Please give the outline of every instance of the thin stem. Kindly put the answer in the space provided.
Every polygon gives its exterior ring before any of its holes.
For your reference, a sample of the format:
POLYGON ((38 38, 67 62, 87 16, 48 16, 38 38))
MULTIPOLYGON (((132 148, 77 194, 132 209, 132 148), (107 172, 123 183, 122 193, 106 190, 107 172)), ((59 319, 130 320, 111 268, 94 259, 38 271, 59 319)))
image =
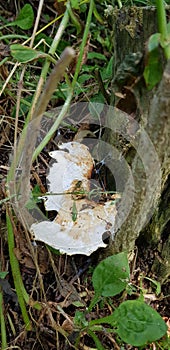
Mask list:
POLYGON ((36 161, 35 160, 38 156, 42 150, 50 140, 52 136, 59 126, 61 122, 65 116, 68 111, 72 98, 72 92, 71 90, 63 106, 61 111, 53 125, 50 129, 49 131, 43 139, 41 143, 37 146, 33 154, 33 156, 32 161, 36 161))
MULTIPOLYGON (((42 86, 44 85, 50 64, 50 60, 46 60, 46 61, 42 70, 38 85, 37 86, 36 93, 35 93, 33 101, 32 106, 29 113, 23 130, 20 139, 19 144, 17 148, 17 154, 11 165, 8 175, 7 182, 14 180, 16 165, 19 160, 21 156, 24 145, 26 139, 27 131, 27 127, 29 120, 31 120, 34 114, 38 99, 39 99, 42 90, 42 86)), ((54 54, 62 35, 67 25, 69 17, 68 12, 67 10, 66 10, 55 37, 49 51, 49 54, 54 54)), ((20 64, 16 63, 17 67, 20 64)), ((56 81, 56 85, 57 87, 57 83, 56 81)))
POLYGON ((44 1, 45 0, 40 0, 39 2, 37 14, 35 23, 34 27, 33 32, 30 43, 30 46, 32 49, 34 41, 38 27, 40 18, 43 5, 44 1))
MULTIPOLYGON (((66 68, 70 63, 74 55, 74 50, 71 48, 66 48, 51 73, 48 79, 43 92, 40 97, 39 102, 35 111, 34 112, 32 120, 28 125, 27 128, 24 128, 19 141, 16 153, 16 157, 15 161, 13 161, 9 171, 7 180, 8 180, 10 192, 10 195, 17 194, 21 194, 19 199, 15 201, 14 209, 17 215, 23 211, 24 207, 29 198, 30 188, 29 176, 32 162, 32 158, 35 145, 37 137, 40 127, 40 123, 48 103, 57 85, 61 78, 64 74, 66 68), (22 174, 16 182, 16 167, 20 166, 22 170, 22 174), (13 183, 10 183, 12 179, 13 183)), ((72 94, 70 94, 70 102, 71 100, 72 94)))
MULTIPOLYGON (((14 252, 15 245, 13 227, 12 220, 12 216, 8 207, 6 216, 8 232, 8 245, 10 261, 10 264, 15 287, 18 299, 19 304, 21 309, 23 319, 27 330, 31 330, 32 329, 31 322, 28 315, 26 308, 23 292, 27 294, 24 286, 23 283, 20 271, 19 264, 14 252)), ((29 295, 28 298, 29 300, 29 295)))
POLYGON ((28 36, 24 35, 16 34, 6 34, 8 35, 3 35, 0 37, 2 42, 2 40, 11 39, 24 39, 29 40, 28 36))
MULTIPOLYGON (((48 73, 50 64, 51 62, 47 59, 45 62, 44 66, 43 66, 39 81, 37 87, 34 97, 33 101, 32 106, 28 115, 27 121, 31 120, 35 110, 37 102, 41 93, 42 89, 48 73)), ((69 18, 68 10, 66 10, 63 17, 61 22, 54 39, 49 50, 49 54, 54 55, 56 51, 58 45, 61 39, 63 33, 67 25, 69 18)))
POLYGON ((167 25, 166 14, 164 2, 163 0, 157 0, 157 9, 158 27, 159 31, 161 35, 161 39, 163 46, 165 56, 167 60, 170 59, 170 44, 168 44, 168 34, 167 25))
POLYGON ((0 322, 1 338, 1 349, 4 350, 7 348, 7 344, 6 331, 5 321, 4 314, 4 309, 3 296, 3 292, 1 286, 0 287, 0 322))
POLYGON ((86 45, 89 32, 92 16, 94 4, 94 1, 92 0, 90 0, 90 4, 88 14, 85 28, 83 36, 82 43, 80 48, 80 52, 79 54, 77 63, 75 72, 72 83, 72 87, 74 90, 75 84, 76 86, 78 76, 80 71, 83 57, 85 45, 86 45))

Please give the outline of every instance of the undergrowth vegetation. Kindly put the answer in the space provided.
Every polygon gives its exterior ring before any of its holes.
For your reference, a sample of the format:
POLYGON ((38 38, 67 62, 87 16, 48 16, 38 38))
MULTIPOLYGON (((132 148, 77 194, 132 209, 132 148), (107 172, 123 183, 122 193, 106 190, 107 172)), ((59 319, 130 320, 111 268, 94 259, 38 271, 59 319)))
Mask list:
MULTIPOLYGON (((74 259, 60 254, 50 247, 33 241, 29 233, 26 220, 22 215, 21 205, 23 198, 19 199, 20 189, 15 187, 15 182, 19 177, 25 181, 24 175, 18 170, 26 159, 27 184, 31 170, 31 186, 32 196, 39 207, 46 214, 39 195, 45 195, 47 190, 45 178, 49 161, 48 152, 56 148, 54 136, 61 134, 71 141, 81 125, 64 124, 64 118, 72 104, 83 101, 94 104, 99 109, 98 102, 109 105, 111 97, 111 82, 113 78, 114 51, 112 25, 109 13, 114 7, 154 5, 155 1, 138 0, 134 1, 102 1, 84 0, 58 1, 48 4, 41 1, 33 2, 16 1, 8 10, 1 7, 1 24, 0 28, 1 46, 0 50, 1 58, 0 68, 1 78, 1 145, 2 195, 0 199, 3 222, 6 211, 6 224, 2 225, 0 275, 0 305, 1 349, 72 349, 118 349, 168 349, 169 343, 166 324, 162 316, 152 306, 152 302, 161 299, 161 286, 154 277, 148 277, 144 274, 135 272, 135 266, 129 265, 127 253, 123 252, 109 257, 95 265, 96 256, 90 260, 80 257, 74 259), (59 111, 56 119, 45 136, 40 138, 37 146, 36 142, 37 136, 34 132, 40 130, 41 116, 57 107, 59 111), (32 121, 31 134, 28 127, 32 121), (72 51, 67 51, 67 47, 71 47, 72 51), (24 159, 25 143, 27 147, 24 159), (16 195, 19 206, 15 203, 16 195)), ((160 45, 167 60, 170 58, 169 36, 170 26, 166 22, 163 2, 158 1, 159 26, 160 30, 151 37, 148 44, 149 58, 144 74, 146 84, 150 90, 160 81, 162 72, 157 69, 160 45)))

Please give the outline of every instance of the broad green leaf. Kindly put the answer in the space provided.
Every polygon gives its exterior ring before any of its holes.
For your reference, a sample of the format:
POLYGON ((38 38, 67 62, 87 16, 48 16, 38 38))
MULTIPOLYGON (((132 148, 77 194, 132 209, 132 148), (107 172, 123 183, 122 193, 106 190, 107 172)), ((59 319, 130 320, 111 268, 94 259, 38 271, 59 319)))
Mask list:
POLYGON ((147 65, 145 66, 144 73, 144 77, 148 90, 150 90, 161 80, 162 76, 162 66, 160 62, 159 51, 158 49, 154 49, 149 53, 147 65))
POLYGON ((128 282, 130 273, 127 256, 128 255, 123 252, 109 257, 104 260, 98 264, 98 265, 95 269, 92 277, 92 281, 95 292, 98 295, 105 296, 107 297, 116 295, 125 289, 128 282))
POLYGON ((115 320, 117 324, 117 332, 121 339, 125 342, 134 346, 143 346, 148 343, 151 343, 161 338, 167 332, 167 327, 165 323, 159 314, 147 304, 143 302, 136 300, 131 300, 123 302, 114 312, 113 315, 115 320))
POLYGON ((25 4, 21 10, 18 16, 14 22, 10 23, 11 26, 17 25, 19 27, 24 30, 28 30, 29 29, 33 26, 34 18, 34 13, 31 5, 29 4, 25 4))
POLYGON ((71 7, 74 9, 79 9, 79 0, 71 0, 71 7))
POLYGON ((50 55, 43 53, 45 52, 40 51, 24 46, 20 44, 12 44, 10 47, 12 57, 16 59, 18 61, 22 63, 25 63, 36 60, 40 58, 49 58, 53 63, 57 63, 56 62, 50 55))
POLYGON ((150 52, 154 50, 159 47, 160 43, 160 35, 161 37, 160 33, 156 33, 150 36, 147 48, 148 48, 148 52, 150 52))

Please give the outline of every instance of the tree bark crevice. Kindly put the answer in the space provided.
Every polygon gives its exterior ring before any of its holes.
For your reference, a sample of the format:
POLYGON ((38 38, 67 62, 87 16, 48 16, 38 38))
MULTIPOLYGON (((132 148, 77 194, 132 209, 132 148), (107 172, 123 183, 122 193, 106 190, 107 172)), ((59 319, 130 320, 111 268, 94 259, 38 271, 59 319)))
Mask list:
MULTIPOLYGON (((135 77, 128 89, 134 94, 137 103, 135 111, 129 116, 129 120, 125 126, 125 140, 129 132, 130 136, 130 147, 128 142, 122 143, 122 137, 114 133, 115 117, 108 114, 108 124, 112 127, 106 130, 104 137, 104 141, 118 148, 130 165, 134 183, 134 190, 132 191, 132 183, 130 177, 128 178, 123 192, 123 200, 129 202, 128 193, 134 194, 133 203, 129 214, 121 226, 117 225, 117 231, 113 241, 104 254, 107 255, 122 251, 130 252, 134 250, 136 240, 142 232, 142 237, 146 238, 147 235, 146 243, 157 245, 160 243, 164 231, 168 224, 170 211, 168 208, 169 202, 168 176, 170 175, 170 149, 169 145, 170 125, 170 60, 166 64, 162 59, 162 65, 164 66, 162 79, 158 86, 151 91, 147 90, 142 77, 135 77), (133 125, 138 125, 137 129, 133 129, 133 125), (131 153, 131 147, 136 150, 131 153), (137 117, 137 124, 133 123, 137 117), (166 208, 164 205, 165 200, 167 204, 166 208)), ((122 17, 122 11, 117 17, 114 24, 115 34, 115 61, 114 65, 115 77, 120 66, 127 55, 136 52, 143 52, 143 48, 150 35, 157 31, 156 14, 154 10, 143 9, 143 25, 141 31, 140 41, 138 37, 140 33, 136 33, 133 37, 127 33, 126 28, 120 27, 120 20, 122 17), (123 34, 124 41, 121 39, 123 34)), ((153 271, 159 275, 159 280, 163 282, 168 279, 170 272, 170 239, 168 235, 166 242, 163 242, 159 257, 156 257, 153 267, 153 271)), ((115 91, 122 92, 126 86, 119 86, 114 77, 113 90, 113 96, 115 91)), ((122 201, 118 205, 118 211, 117 222, 119 222, 120 217, 124 215, 122 201)), ((120 104, 116 96, 111 100, 116 101, 118 109, 120 104)), ((141 8, 138 15, 141 15, 141 8)), ((125 16, 127 11, 131 11, 126 9, 125 16)))

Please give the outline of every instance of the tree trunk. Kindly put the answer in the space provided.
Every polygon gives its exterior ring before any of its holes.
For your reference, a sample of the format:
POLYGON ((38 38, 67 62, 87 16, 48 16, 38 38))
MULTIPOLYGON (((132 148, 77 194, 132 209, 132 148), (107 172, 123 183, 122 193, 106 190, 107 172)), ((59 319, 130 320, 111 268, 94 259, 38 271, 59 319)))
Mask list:
MULTIPOLYGON (((154 261, 153 269, 159 277, 161 282, 167 280, 170 273, 170 239, 168 235, 168 230, 170 211, 168 204, 169 198, 168 177, 170 173, 169 141, 170 129, 170 61, 166 63, 162 57, 161 61, 163 72, 162 79, 158 86, 149 91, 146 88, 143 77, 143 72, 145 64, 145 54, 143 50, 150 35, 158 31, 156 20, 156 12, 154 8, 125 8, 115 12, 114 19, 115 60, 114 65, 114 77, 112 87, 112 104, 122 110, 129 114, 121 120, 108 112, 107 121, 108 129, 106 129, 103 140, 117 148, 130 167, 130 172, 131 176, 127 174, 126 183, 122 186, 123 193, 122 198, 118 206, 118 211, 116 227, 117 232, 115 238, 106 251, 107 255, 122 251, 133 252, 136 243, 136 239, 140 236, 149 244, 157 245, 162 241, 159 251, 154 261), (118 130, 118 124, 121 125, 121 135, 114 131, 118 130), (130 211, 128 215, 123 211, 130 205, 130 211), (133 193, 133 204, 130 200, 133 193)), ((112 190, 113 177, 108 173, 108 181, 112 190)), ((121 164, 116 163, 118 173, 122 176, 121 164)))

